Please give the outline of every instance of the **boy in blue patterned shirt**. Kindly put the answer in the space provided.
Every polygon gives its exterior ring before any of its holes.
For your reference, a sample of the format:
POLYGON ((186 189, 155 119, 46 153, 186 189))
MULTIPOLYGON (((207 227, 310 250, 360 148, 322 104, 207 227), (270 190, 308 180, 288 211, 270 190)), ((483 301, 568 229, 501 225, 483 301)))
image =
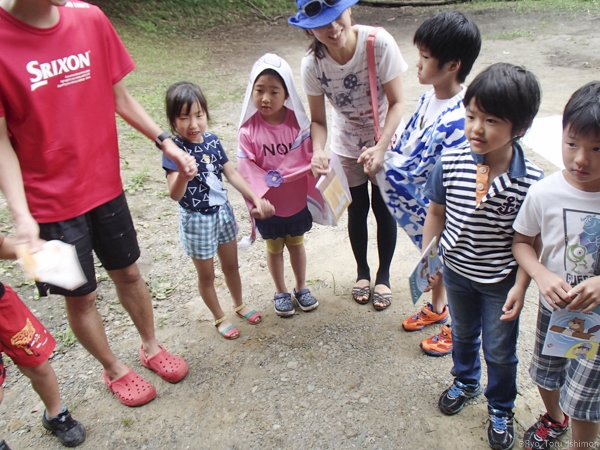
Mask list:
MULTIPOLYGON (((515 442, 513 412, 516 395, 518 319, 530 279, 524 271, 519 269, 511 250, 514 233, 512 225, 530 186, 543 177, 543 172, 528 160, 518 142, 530 126, 539 108, 541 94, 538 80, 531 72, 512 64, 497 63, 482 71, 468 87, 464 99, 466 111, 465 132, 468 143, 443 153, 426 182, 425 193, 430 200, 423 233, 424 242, 437 237, 444 263, 443 280, 453 321, 452 331, 453 347, 452 353, 454 382, 440 397, 438 407, 445 414, 452 415, 460 412, 467 399, 481 394, 481 364, 479 352, 482 346, 487 368, 488 382, 485 391, 490 419, 487 434, 488 443, 494 449, 504 450, 512 448, 515 442)), ((431 286, 439 283, 440 276, 430 277, 431 286)))
MULTIPOLYGON (((384 200, 398 223, 407 233, 417 247, 421 250, 429 242, 422 243, 423 226, 429 202, 423 191, 430 172, 442 153, 465 142, 464 126, 465 114, 463 99, 466 89, 463 84, 479 53, 481 45, 481 37, 477 25, 458 11, 446 11, 428 19, 417 29, 413 41, 419 52, 418 75, 420 84, 430 84, 434 87, 423 95, 417 108, 402 135, 399 145, 386 155, 385 174, 381 173, 379 183, 384 200)), ((422 330, 425 326, 435 323, 446 323, 449 314, 442 285, 433 289, 431 303, 424 306, 420 312, 404 320, 402 324, 406 331, 422 330)), ((450 327, 444 326, 441 333, 423 341, 421 345, 425 353, 435 356, 447 355, 452 349, 450 327)))

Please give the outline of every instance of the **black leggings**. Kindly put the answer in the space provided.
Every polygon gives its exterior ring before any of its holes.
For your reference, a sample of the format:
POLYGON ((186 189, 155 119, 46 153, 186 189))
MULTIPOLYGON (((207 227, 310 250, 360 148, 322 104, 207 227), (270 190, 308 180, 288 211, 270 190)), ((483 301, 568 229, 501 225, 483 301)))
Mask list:
MULTIPOLYGON (((353 200, 348 209, 348 232, 351 245, 357 265, 357 281, 362 279, 371 280, 369 266, 367 260, 368 237, 367 220, 369 209, 369 202, 368 181, 363 184, 349 189, 353 200)), ((379 266, 375 284, 383 284, 390 288, 390 267, 396 245, 397 235, 397 226, 395 220, 387 208, 381 196, 378 186, 371 183, 371 189, 372 193, 371 204, 377 223, 377 243, 379 259, 379 266)))

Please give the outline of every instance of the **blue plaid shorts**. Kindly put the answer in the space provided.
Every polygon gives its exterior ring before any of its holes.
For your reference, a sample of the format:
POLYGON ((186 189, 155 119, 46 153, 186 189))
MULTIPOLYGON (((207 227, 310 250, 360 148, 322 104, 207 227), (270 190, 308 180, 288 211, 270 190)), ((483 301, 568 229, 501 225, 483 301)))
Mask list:
POLYGON ((532 360, 529 371, 532 379, 538 386, 548 390, 560 390, 560 406, 563 412, 570 417, 581 421, 594 422, 600 421, 600 358, 598 354, 593 360, 582 360, 545 355, 541 353, 549 325, 551 311, 540 304, 538 314, 535 341, 532 360))
POLYGON ((236 238, 238 228, 231 205, 227 202, 219 208, 218 212, 211 214, 205 214, 195 211, 190 211, 180 206, 179 226, 180 242, 186 254, 191 257, 197 259, 204 260, 213 258, 217 253, 218 245, 230 242, 236 238))

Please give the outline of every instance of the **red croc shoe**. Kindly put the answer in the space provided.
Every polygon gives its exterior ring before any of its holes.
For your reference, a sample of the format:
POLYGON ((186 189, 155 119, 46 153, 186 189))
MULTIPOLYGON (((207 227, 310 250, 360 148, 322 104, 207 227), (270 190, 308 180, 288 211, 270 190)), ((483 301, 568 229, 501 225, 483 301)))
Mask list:
POLYGON ((140 348, 139 353, 141 364, 145 367, 157 373, 164 380, 171 383, 176 383, 182 380, 188 373, 188 364, 183 358, 173 355, 166 351, 164 347, 159 344, 161 351, 149 359, 145 355, 141 345, 140 348))
POLYGON ((130 369, 126 374, 115 380, 111 381, 108 377, 103 368, 102 374, 105 385, 124 405, 132 407, 144 405, 154 399, 157 394, 153 386, 130 369))

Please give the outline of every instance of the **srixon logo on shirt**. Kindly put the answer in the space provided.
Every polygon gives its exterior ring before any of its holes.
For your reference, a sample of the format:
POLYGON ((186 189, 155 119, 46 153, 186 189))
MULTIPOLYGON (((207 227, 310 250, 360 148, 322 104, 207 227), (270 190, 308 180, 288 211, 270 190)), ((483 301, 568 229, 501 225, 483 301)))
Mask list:
POLYGON ((34 76, 30 78, 32 92, 39 87, 48 84, 48 79, 65 74, 64 78, 59 83, 58 87, 61 87, 79 82, 84 81, 90 77, 90 70, 81 70, 91 67, 90 56, 90 50, 86 52, 68 56, 47 62, 31 61, 26 65, 27 72, 34 76))
POLYGON ((290 150, 292 146, 292 144, 287 145, 282 143, 277 143, 279 144, 274 144, 266 145, 268 144, 263 144, 263 152, 264 156, 268 156, 268 154, 270 154, 274 156, 276 154, 283 155, 287 154, 290 150))

